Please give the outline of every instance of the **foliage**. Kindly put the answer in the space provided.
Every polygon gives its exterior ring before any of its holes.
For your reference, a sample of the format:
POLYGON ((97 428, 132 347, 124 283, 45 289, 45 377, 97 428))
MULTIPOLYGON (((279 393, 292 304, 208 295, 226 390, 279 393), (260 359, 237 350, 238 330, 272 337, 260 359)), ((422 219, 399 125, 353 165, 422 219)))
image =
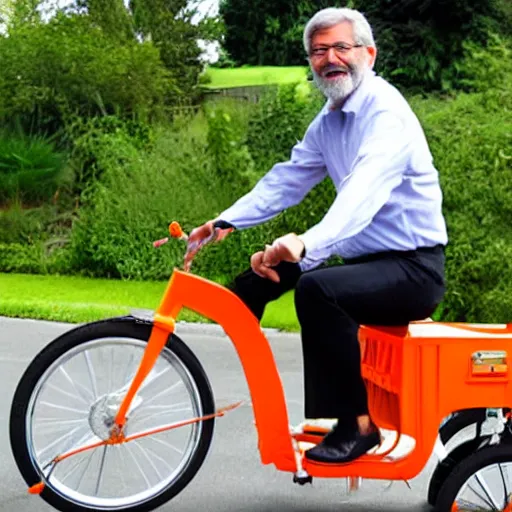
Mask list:
MULTIPOLYGON (((458 86, 458 71, 463 59, 465 45, 471 42, 481 47, 487 45, 491 34, 512 34, 512 9, 506 0, 352 0, 342 4, 362 11, 367 16, 374 31, 379 49, 376 70, 386 78, 390 78, 399 86, 424 90, 450 89, 458 86)), ((330 3, 321 2, 280 0, 276 2, 268 0, 223 0, 219 7, 226 26, 223 48, 237 64, 270 65, 302 65, 305 61, 302 39, 304 25, 314 13, 325 7, 331 7, 330 3)))
POLYGON ((510 90, 512 87, 512 39, 507 40, 496 34, 490 34, 486 45, 482 47, 470 41, 464 44, 465 57, 457 70, 460 87, 468 91, 477 91, 481 92, 493 89, 510 90))
POLYGON ((232 59, 238 64, 287 66, 292 65, 305 65, 305 56, 301 40, 303 27, 309 18, 315 11, 325 7, 330 7, 331 3, 326 0, 322 0, 315 2, 308 0, 292 1, 286 0, 221 0, 219 7, 219 12, 223 19, 225 26, 225 35, 223 47, 232 59))
POLYGON ((87 9, 88 14, 93 25, 100 27, 102 32, 109 37, 124 42, 134 38, 134 27, 129 13, 124 4, 124 0, 78 0, 77 4, 79 8, 87 9))
POLYGON ((486 45, 490 32, 508 32, 512 26, 504 14, 503 6, 499 0, 402 0, 397 2, 386 0, 355 0, 354 6, 364 12, 372 25, 379 49, 377 68, 382 75, 405 87, 416 87, 423 90, 448 89, 457 86, 457 71, 464 54, 464 44, 470 41, 480 46, 486 45))
POLYGON ((74 213, 72 206, 65 199, 57 198, 52 204, 48 204, 37 207, 25 208, 18 202, 14 202, 7 208, 0 212, 0 272, 29 272, 33 273, 60 272, 65 273, 69 272, 68 249, 74 213))
POLYGON ((76 117, 68 121, 66 128, 66 139, 71 149, 70 164, 74 169, 75 178, 73 190, 76 194, 80 194, 89 184, 100 177, 105 168, 109 166, 111 161, 115 161, 117 166, 137 156, 139 150, 147 150, 151 148, 153 141, 153 132, 150 126, 144 123, 133 120, 123 120, 115 116, 101 116, 103 117, 84 118, 76 117))
POLYGON ((153 150, 144 154, 134 149, 122 162, 105 154, 100 162, 104 170, 103 176, 83 195, 84 205, 73 233, 73 269, 101 276, 153 279, 166 277, 173 266, 179 264, 183 254, 183 245, 175 242, 165 249, 156 251, 150 243, 155 239, 165 236, 167 224, 175 218, 181 221, 185 229, 189 229, 214 213, 234 199, 230 186, 223 187, 207 154, 206 130, 196 128, 199 121, 189 124, 176 120, 172 130, 166 129, 156 135, 153 150))
POLYGON ((221 108, 210 108, 207 112, 208 133, 207 140, 207 150, 213 164, 215 173, 218 178, 225 183, 227 187, 234 187, 236 191, 240 186, 248 187, 254 184, 255 178, 253 171, 254 165, 250 154, 243 140, 245 133, 240 133, 228 112, 221 108))
POLYGON ((53 142, 41 136, 34 135, 28 136, 20 132, 16 133, 5 133, 0 133, 0 204, 5 204, 10 201, 17 200, 27 203, 37 203, 50 200, 62 185, 69 183, 71 177, 66 166, 66 155, 55 148, 53 142))
POLYGON ((39 243, 31 245, 17 243, 15 244, 5 244, 0 241, 0 268, 4 272, 14 272, 27 273, 42 274, 46 272, 46 260, 42 244, 39 243))
POLYGON ((436 164, 439 169, 444 196, 444 208, 448 224, 450 241, 447 250, 447 275, 448 291, 441 312, 445 319, 455 320, 504 322, 512 318, 511 284, 512 280, 510 220, 512 213, 512 128, 510 118, 512 107, 512 87, 507 90, 490 90, 484 93, 468 95, 462 94, 452 101, 419 100, 413 103, 423 123, 433 151, 436 164))
POLYGON ((0 60, 2 64, 2 76, 0 80, 0 122, 5 124, 17 120, 27 129, 52 133, 61 128, 69 115, 91 116, 116 113, 125 118, 134 117, 145 119, 155 114, 177 89, 162 65, 157 50, 149 43, 127 42, 122 44, 108 37, 85 16, 59 14, 47 24, 25 25, 10 32, 9 37, 0 38, 0 60))
POLYGON ((151 40, 158 49, 162 61, 171 74, 181 91, 184 91, 187 97, 195 99, 199 77, 204 68, 200 58, 202 51, 198 44, 198 40, 210 41, 218 38, 222 30, 222 26, 216 18, 207 17, 200 20, 197 8, 192 8, 188 0, 130 0, 129 4, 136 33, 145 40, 151 40))

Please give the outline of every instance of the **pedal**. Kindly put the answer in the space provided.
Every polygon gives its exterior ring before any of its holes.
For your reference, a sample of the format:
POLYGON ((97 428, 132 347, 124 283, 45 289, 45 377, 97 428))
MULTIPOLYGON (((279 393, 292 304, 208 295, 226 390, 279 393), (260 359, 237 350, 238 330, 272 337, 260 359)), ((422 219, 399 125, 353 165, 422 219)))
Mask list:
POLYGON ((308 483, 312 484, 313 478, 311 475, 300 475, 294 474, 293 478, 293 482, 298 484, 302 486, 308 483))

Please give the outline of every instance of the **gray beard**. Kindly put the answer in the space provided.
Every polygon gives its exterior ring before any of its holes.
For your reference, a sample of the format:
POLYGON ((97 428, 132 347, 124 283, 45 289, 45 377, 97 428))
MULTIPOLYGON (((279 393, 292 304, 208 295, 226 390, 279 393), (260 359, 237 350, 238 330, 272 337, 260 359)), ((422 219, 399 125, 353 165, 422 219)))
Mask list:
POLYGON ((337 80, 327 80, 322 77, 313 70, 312 71, 314 81, 320 91, 330 100, 332 104, 337 105, 341 104, 361 83, 365 73, 365 69, 364 66, 357 66, 350 70, 348 76, 336 79, 337 80))

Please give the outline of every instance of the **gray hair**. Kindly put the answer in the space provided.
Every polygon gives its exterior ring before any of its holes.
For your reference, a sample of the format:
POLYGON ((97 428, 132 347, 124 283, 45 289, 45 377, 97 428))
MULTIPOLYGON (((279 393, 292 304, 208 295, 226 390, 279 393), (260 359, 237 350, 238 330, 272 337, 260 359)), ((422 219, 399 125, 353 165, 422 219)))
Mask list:
POLYGON ((356 10, 348 8, 326 8, 316 13, 308 22, 304 30, 304 47, 308 55, 310 54, 312 37, 316 31, 330 28, 345 21, 351 22, 353 27, 355 43, 367 46, 376 47, 371 27, 369 23, 363 14, 356 10))

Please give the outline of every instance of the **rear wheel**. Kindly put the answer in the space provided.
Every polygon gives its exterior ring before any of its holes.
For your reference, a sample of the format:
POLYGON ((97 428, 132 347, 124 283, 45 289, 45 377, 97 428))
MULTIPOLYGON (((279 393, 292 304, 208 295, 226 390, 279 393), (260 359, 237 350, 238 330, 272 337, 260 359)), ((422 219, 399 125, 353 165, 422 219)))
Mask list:
POLYGON ((470 511, 487 512, 503 511, 510 503, 512 495, 512 445, 505 443, 490 445, 481 449, 459 462, 446 479, 440 489, 435 509, 441 512, 448 512, 455 510, 462 512, 470 511))
MULTIPOLYGON (((182 490, 196 474, 205 459, 213 433, 214 419, 199 422, 116 445, 106 445, 74 455, 56 464, 49 477, 48 470, 54 458, 67 452, 108 438, 119 406, 137 370, 151 332, 152 325, 127 317, 89 324, 65 333, 43 349, 30 365, 20 381, 14 396, 10 421, 11 447, 18 467, 28 485, 34 485, 45 477, 46 485, 40 496, 60 511, 87 511, 96 510, 149 511, 163 504, 182 490)), ((128 412, 125 435, 129 436, 173 423, 214 413, 213 395, 205 373, 196 357, 177 336, 171 335, 156 363, 137 394, 128 412)))

